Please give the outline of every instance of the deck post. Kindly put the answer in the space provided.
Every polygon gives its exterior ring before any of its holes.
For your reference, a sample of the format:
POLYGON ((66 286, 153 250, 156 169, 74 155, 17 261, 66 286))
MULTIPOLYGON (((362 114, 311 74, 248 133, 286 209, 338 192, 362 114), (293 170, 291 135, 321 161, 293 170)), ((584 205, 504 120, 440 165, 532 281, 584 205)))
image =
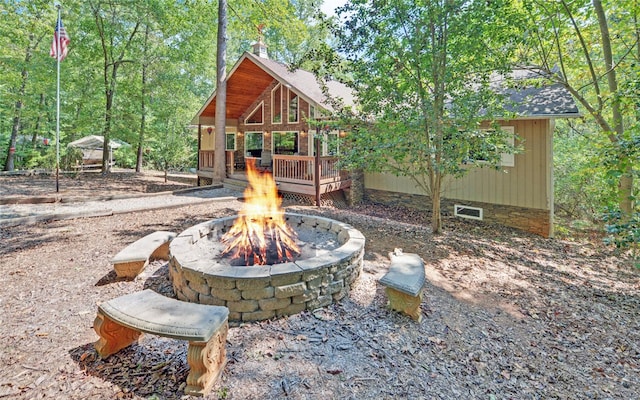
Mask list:
POLYGON ((315 150, 314 173, 314 182, 315 192, 316 206, 321 207, 320 182, 320 170, 321 172, 320 163, 320 152, 321 150, 319 134, 319 126, 317 129, 317 134, 314 139, 315 145, 315 150))
POLYGON ((201 183, 200 175, 199 174, 201 166, 200 164, 200 160, 201 154, 200 156, 201 146, 201 142, 202 126, 200 122, 198 125, 198 130, 197 157, 196 169, 197 179, 197 186, 199 187, 201 183))

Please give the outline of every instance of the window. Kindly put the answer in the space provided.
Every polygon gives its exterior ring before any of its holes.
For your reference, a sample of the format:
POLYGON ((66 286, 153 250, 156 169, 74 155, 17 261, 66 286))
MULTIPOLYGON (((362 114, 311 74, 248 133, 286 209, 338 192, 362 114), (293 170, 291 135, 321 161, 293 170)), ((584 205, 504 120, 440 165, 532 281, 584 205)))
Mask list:
POLYGON ((272 91, 272 123, 282 123, 282 85, 278 84, 272 91))
POLYGON ((225 150, 228 151, 235 151, 236 149, 236 138, 235 133, 226 133, 225 150))
POLYGON ((263 132, 245 132, 245 146, 246 156, 253 157, 261 157, 262 150, 263 146, 263 132))
POLYGON ((309 113, 308 117, 311 119, 315 119, 316 115, 316 107, 313 105, 309 104, 309 113))
POLYGON ((298 107, 299 98, 297 94, 290 90, 289 91, 289 102, 288 106, 289 114, 288 122, 293 123, 298 122, 299 118, 298 107))
MULTIPOLYGON (((514 136, 514 127, 510 126, 505 126, 500 129, 507 134, 506 140, 504 142, 500 138, 493 135, 494 131, 486 129, 480 130, 469 134, 466 140, 468 145, 467 162, 476 162, 480 163, 489 161, 490 154, 494 154, 500 148, 507 146, 513 148, 515 143, 514 136)), ((500 166, 513 167, 515 164, 515 158, 513 153, 500 153, 500 166)))
POLYGON ((250 125, 259 125, 263 124, 264 114, 264 102, 261 102, 250 114, 245 120, 245 124, 250 125))
POLYGON ((291 155, 298 153, 298 132, 273 132, 273 138, 272 136, 274 154, 291 155))
POLYGON ((328 137, 326 143, 326 148, 325 153, 326 155, 335 156, 339 154, 339 145, 340 139, 339 132, 337 131, 333 131, 329 132, 328 137))
MULTIPOLYGON (((334 130, 327 133, 321 133, 320 139, 321 145, 321 156, 336 156, 340 154, 340 144, 341 138, 338 130, 334 130)), ((310 142, 310 153, 315 156, 315 146, 312 139, 310 142)))

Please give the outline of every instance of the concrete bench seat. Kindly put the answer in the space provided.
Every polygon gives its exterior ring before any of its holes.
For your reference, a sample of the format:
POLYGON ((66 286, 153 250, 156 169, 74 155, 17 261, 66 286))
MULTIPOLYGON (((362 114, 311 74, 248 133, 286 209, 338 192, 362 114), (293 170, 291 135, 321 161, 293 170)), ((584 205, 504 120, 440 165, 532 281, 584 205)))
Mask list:
POLYGON ((409 253, 404 254, 401 250, 397 249, 394 253, 389 254, 391 261, 389 270, 379 281, 380 284, 385 286, 387 295, 389 299, 389 308, 402 312, 419 322, 421 321, 420 305, 422 300, 422 289, 425 282, 425 272, 423 260, 417 254, 409 253))
POLYGON ((217 380, 226 363, 226 338, 228 330, 228 308, 184 302, 161 295, 147 288, 146 290, 122 296, 100 304, 93 328, 101 338, 93 344, 101 358, 105 358, 134 343, 145 333, 181 340, 189 341, 187 360, 190 367, 185 393, 191 395, 206 395, 217 380))
POLYGON ((148 265, 149 261, 158 259, 165 260, 169 260, 169 244, 172 239, 176 237, 176 233, 165 231, 156 231, 134 242, 119 252, 110 262, 114 265, 114 269, 118 277, 134 278, 148 265))

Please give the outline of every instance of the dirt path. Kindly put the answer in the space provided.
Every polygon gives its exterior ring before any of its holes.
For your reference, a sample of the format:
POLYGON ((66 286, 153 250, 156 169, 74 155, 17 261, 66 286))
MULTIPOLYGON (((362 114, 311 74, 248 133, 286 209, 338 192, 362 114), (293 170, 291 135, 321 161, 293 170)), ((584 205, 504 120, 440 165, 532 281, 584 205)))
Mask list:
MULTIPOLYGON (((248 399, 551 399, 632 399, 640 390, 640 274, 628 261, 598 243, 549 240, 508 229, 447 219, 445 234, 433 238, 424 217, 401 209, 366 206, 348 210, 291 207, 299 212, 316 213, 351 223, 367 237, 364 271, 348 299, 330 307, 285 318, 231 328, 228 340, 229 363, 209 398, 248 399), (420 254, 428 264, 422 322, 417 324, 405 317, 385 310, 385 292, 375 281, 387 270, 387 253, 395 247, 420 254)), ((186 343, 150 336, 104 361, 97 359, 91 344, 98 338, 92 328, 98 302, 148 287, 171 296, 166 264, 156 262, 134 281, 116 281, 109 260, 122 247, 154 229, 180 231, 199 222, 236 213, 240 202, 233 201, 105 217, 62 221, 31 226, 0 229, 0 398, 113 399, 127 398, 181 399, 187 372, 186 343)))

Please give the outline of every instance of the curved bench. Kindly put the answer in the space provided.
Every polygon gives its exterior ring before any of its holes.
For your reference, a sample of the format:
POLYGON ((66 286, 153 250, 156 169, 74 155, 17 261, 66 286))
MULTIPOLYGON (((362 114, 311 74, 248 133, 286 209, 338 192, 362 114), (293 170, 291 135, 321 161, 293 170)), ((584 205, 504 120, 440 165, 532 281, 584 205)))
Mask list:
POLYGON ((94 329, 101 338, 93 344, 99 355, 105 358, 132 344, 140 338, 141 334, 145 333, 182 340, 189 341, 187 360, 190 367, 185 393, 192 395, 206 395, 217 380, 226 363, 226 338, 228 330, 228 308, 219 306, 213 306, 184 302, 161 295, 149 289, 113 299, 99 305, 97 316, 94 322, 94 329))
POLYGON ((150 260, 160 259, 165 260, 169 260, 169 242, 176 237, 176 233, 165 231, 156 231, 140 239, 129 245, 118 253, 110 262, 114 265, 114 269, 118 277, 135 278, 148 264, 150 260))
POLYGON ((390 253, 391 263, 388 272, 378 282, 386 287, 386 292, 389 299, 389 308, 404 313, 420 323, 422 316, 420 310, 420 306, 422 299, 422 289, 426 278, 423 260, 417 254, 409 253, 403 254, 401 250, 396 249, 394 253, 390 253))

